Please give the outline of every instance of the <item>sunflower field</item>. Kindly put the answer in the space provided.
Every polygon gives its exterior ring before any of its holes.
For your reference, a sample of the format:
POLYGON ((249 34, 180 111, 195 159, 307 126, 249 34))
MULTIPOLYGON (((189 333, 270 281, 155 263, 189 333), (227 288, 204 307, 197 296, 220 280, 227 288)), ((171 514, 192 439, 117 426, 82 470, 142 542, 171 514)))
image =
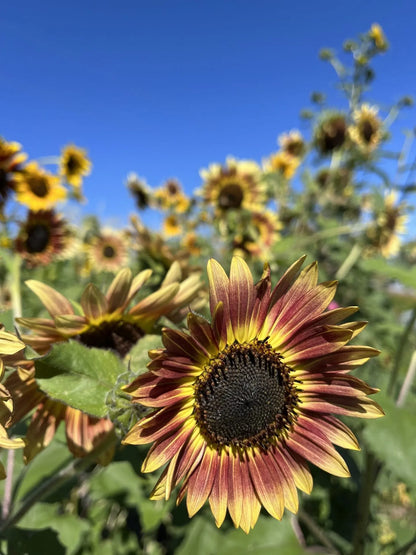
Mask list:
POLYGON ((59 154, 32 161, 16 137, 0 137, 0 494, 0 554, 128 555, 248 554, 407 555, 416 553, 416 303, 415 129, 397 132, 396 120, 405 118, 413 100, 408 96, 387 107, 370 102, 374 59, 389 49, 382 27, 376 24, 356 39, 345 42, 341 54, 325 48, 319 56, 335 71, 343 105, 329 106, 324 93, 312 93, 310 109, 302 110, 300 129, 278 130, 277 148, 259 161, 227 157, 200 170, 200 185, 192 194, 174 177, 154 188, 135 173, 128 174, 125 184, 131 195, 130 224, 121 230, 103 225, 94 213, 72 222, 69 208, 88 199, 88 177, 94 167, 86 149, 67 143, 59 154))

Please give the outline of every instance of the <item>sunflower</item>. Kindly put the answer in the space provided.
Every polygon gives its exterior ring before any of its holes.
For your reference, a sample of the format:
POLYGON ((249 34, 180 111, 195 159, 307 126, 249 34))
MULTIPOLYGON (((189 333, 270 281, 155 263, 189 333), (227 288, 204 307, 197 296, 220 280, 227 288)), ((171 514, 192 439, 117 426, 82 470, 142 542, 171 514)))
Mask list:
POLYGON ((27 155, 21 152, 21 145, 16 142, 7 142, 0 136, 0 213, 3 209, 3 207, 11 192, 14 190, 16 174, 21 170, 21 165, 26 159, 27 155))
MULTIPOLYGON (((182 281, 181 271, 178 263, 172 265, 159 290, 147 296, 131 307, 133 299, 150 277, 152 271, 146 270, 134 277, 129 269, 121 270, 114 279, 105 294, 92 284, 88 285, 82 294, 80 303, 81 315, 75 313, 72 303, 63 295, 42 282, 30 280, 26 283, 43 303, 52 318, 19 318, 18 322, 24 327, 32 330, 32 334, 22 334, 22 340, 40 354, 46 354, 53 344, 73 339, 87 346, 111 350, 123 358, 146 333, 152 333, 159 318, 165 316, 174 322, 182 321, 184 307, 192 306, 195 298, 202 286, 199 274, 194 274, 182 281)), ((35 410, 25 438, 26 445, 24 453, 26 461, 30 460, 41 450, 49 444, 60 422, 64 422, 69 450, 77 457, 85 456, 105 438, 115 434, 114 424, 107 418, 97 418, 51 399, 40 391, 37 385, 33 362, 24 372, 19 368, 8 377, 7 386, 12 393, 15 405, 14 422, 18 422, 28 413, 35 410)), ((109 447, 97 460, 102 464, 107 464, 111 459, 115 448, 109 447)))
MULTIPOLYGON (((17 438, 9 438, 6 430, 11 424, 13 413, 13 400, 11 394, 5 385, 0 383, 0 448, 7 449, 16 449, 25 447, 23 439, 17 438)), ((10 359, 14 357, 25 348, 25 344, 15 335, 4 330, 3 326, 0 325, 0 382, 3 381, 5 370, 5 365, 10 363, 10 359)), ((5 469, 0 461, 0 480, 6 477, 5 469)))
POLYGON ((181 185, 178 180, 171 178, 166 181, 160 188, 155 191, 154 196, 159 206, 163 210, 173 210, 177 213, 183 213, 187 211, 190 206, 190 200, 184 193, 181 185))
POLYGON ((381 51, 386 51, 388 48, 388 43, 385 36, 384 32, 382 28, 378 23, 373 23, 369 31, 368 35, 373 41, 376 48, 381 51))
POLYGON ((317 264, 311 264, 298 275, 304 257, 293 264, 271 290, 270 271, 267 265, 260 281, 255 286, 249 268, 241 258, 233 257, 229 278, 216 260, 208 262, 212 323, 192 312, 188 316, 189 332, 165 328, 162 337, 164 349, 150 351, 149 371, 135 379, 126 389, 133 401, 155 409, 132 428, 123 441, 128 444, 154 443, 143 464, 142 471, 150 472, 168 463, 151 495, 153 499, 169 498, 172 488, 182 482, 178 497, 178 504, 187 493, 187 507, 190 516, 194 515, 208 499, 217 524, 221 525, 228 509, 235 526, 247 532, 255 525, 262 505, 274 518, 281 519, 285 506, 294 513, 298 508, 297 488, 309 493, 313 485, 308 466, 309 461, 333 475, 349 477, 348 467, 332 444, 352 449, 359 449, 355 436, 336 416, 345 415, 371 418, 383 415, 382 409, 366 396, 377 391, 348 372, 379 352, 367 346, 346 346, 347 342, 364 328, 364 322, 338 323, 356 311, 356 307, 325 310, 335 294, 336 282, 317 283, 317 264))
POLYGON ((367 235, 370 242, 370 252, 380 252, 383 257, 388 258, 395 255, 399 252, 401 240, 399 236, 405 232, 405 228, 408 217, 404 214, 405 206, 403 203, 397 204, 397 194, 391 191, 386 197, 383 205, 381 209, 375 216, 375 220, 369 227, 367 231, 367 235))
POLYGON ((141 210, 148 208, 151 204, 151 196, 152 194, 149 186, 144 179, 139 177, 136 173, 133 172, 128 174, 126 183, 127 187, 134 198, 138 209, 141 210))
POLYGON ((257 206, 261 208, 265 201, 265 188, 262 179, 262 171, 258 164, 252 161, 246 160, 239 161, 231 157, 228 157, 225 165, 215 164, 210 165, 208 170, 204 169, 200 171, 201 178, 205 181, 200 192, 205 202, 214 206, 216 210, 222 213, 232 209, 247 209, 251 210, 257 206))
POLYGON ((292 156, 298 158, 302 157, 306 149, 305 142, 302 135, 300 131, 296 130, 293 130, 288 133, 284 133, 278 136, 278 143, 282 150, 283 151, 292 156))
POLYGON ((247 253, 251 256, 263 258, 267 257, 272 246, 279 237, 279 231, 282 227, 282 224, 274 213, 270 211, 266 211, 259 213, 256 212, 251 214, 251 222, 244 233, 235 237, 233 244, 233 252, 244 257, 247 253))
POLYGON ((300 158, 291 155, 285 151, 282 150, 270 155, 270 157, 263 162, 263 167, 265 172, 276 172, 282 176, 286 179, 290 179, 295 173, 301 162, 300 158))
POLYGON ((356 143, 361 150, 367 153, 372 152, 380 143, 383 138, 383 132, 382 123, 379 117, 377 116, 378 108, 365 103, 358 109, 353 112, 354 125, 350 127, 349 132, 350 137, 353 142, 356 143))
POLYGON ((182 233, 182 227, 179 222, 177 216, 173 214, 171 214, 164 219, 163 226, 163 232, 166 237, 172 237, 178 235, 182 233))
POLYGON ((196 234, 195 231, 189 231, 183 238, 181 241, 181 246, 182 246, 192 255, 197 256, 201 254, 201 248, 199 245, 197 232, 196 234))
POLYGON ((318 124, 314 132, 314 142, 317 148, 322 155, 326 155, 330 154, 334 151, 340 149, 344 144, 347 138, 347 125, 345 116, 343 114, 335 112, 336 113, 329 113, 325 114, 322 120, 318 124))
POLYGON ((176 322, 183 307, 189 306, 202 286, 199 273, 194 273, 183 281, 179 263, 175 262, 171 267, 159 289, 130 307, 132 300, 150 278, 152 270, 144 270, 133 278, 132 272, 127 268, 119 271, 113 280, 105 294, 91 283, 85 289, 80 299, 81 315, 76 313, 72 305, 65 296, 44 283, 31 279, 25 283, 39 298, 52 318, 17 318, 18 322, 24 327, 33 330, 34 334, 22 335, 23 340, 41 354, 47 351, 53 343, 73 338, 90 347, 112 349, 121 356, 126 355, 133 345, 146 334, 152 332, 158 319, 164 316, 176 322))
POLYGON ((98 271, 117 272, 121 267, 126 265, 128 258, 129 242, 127 237, 121 232, 107 228, 102 230, 99 235, 92 238, 89 244, 85 246, 88 261, 88 265, 98 271))
POLYGON ((54 207, 58 201, 66 199, 66 189, 59 184, 59 177, 50 174, 38 166, 37 162, 31 162, 26 165, 22 171, 16 177, 16 200, 25 205, 32 211, 47 210, 54 207))
POLYGON ((90 160, 88 159, 86 150, 78 147, 72 144, 63 147, 60 160, 60 175, 71 185, 76 188, 81 188, 83 176, 86 176, 90 174, 92 165, 90 160))
POLYGON ((28 267, 32 268, 41 265, 46 265, 55 260, 67 257, 71 250, 71 243, 73 244, 74 237, 72 235, 65 219, 52 210, 35 212, 29 211, 27 217, 26 221, 22 223, 15 241, 15 249, 26 262, 28 267))

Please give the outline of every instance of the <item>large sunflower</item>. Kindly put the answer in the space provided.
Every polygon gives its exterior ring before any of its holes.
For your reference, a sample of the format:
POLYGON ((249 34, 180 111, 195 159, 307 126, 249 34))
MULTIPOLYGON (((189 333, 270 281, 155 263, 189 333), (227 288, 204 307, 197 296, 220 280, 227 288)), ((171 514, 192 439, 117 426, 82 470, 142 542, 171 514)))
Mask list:
POLYGON ((31 162, 26 165, 20 174, 16 174, 16 200, 25 205, 32 211, 47 210, 54 207, 56 203, 66 198, 66 189, 59 184, 59 177, 53 175, 40 168, 36 162, 31 162))
POLYGON ((212 205, 221 212, 225 212, 231 209, 248 209, 253 210, 255 206, 260 207, 264 204, 265 198, 265 188, 262 179, 262 173, 260 168, 257 163, 247 160, 243 160, 239 161, 231 157, 228 157, 225 165, 215 164, 210 165, 207 171, 204 169, 199 172, 204 181, 201 193, 205 202, 212 205))
POLYGON ((60 162, 60 173, 65 180, 71 185, 76 188, 81 188, 83 177, 89 175, 92 167, 91 161, 88 159, 86 150, 78 147, 72 144, 63 147, 60 162))
POLYGON ((255 286, 248 266, 241 258, 233 257, 229 278, 216 260, 208 262, 212 323, 192 312, 188 316, 189 332, 165 328, 162 338, 165 349, 150 351, 149 371, 125 388, 132 396, 133 401, 156 409, 132 428, 124 440, 128 444, 154 443, 141 467, 144 472, 150 472, 168 463, 151 495, 153 499, 168 498, 176 485, 182 483, 178 496, 179 503, 187 493, 187 507, 190 516, 194 515, 208 499, 218 527, 222 524, 228 510, 235 525, 247 532, 255 525, 262 505, 274 518, 281 519, 285 506, 294 513, 298 508, 297 488, 309 493, 312 487, 312 479, 308 467, 308 461, 336 476, 349 477, 348 467, 332 444, 358 450, 356 436, 332 414, 371 418, 383 415, 382 409, 366 396, 377 391, 348 373, 379 352, 367 346, 346 346, 347 342, 364 328, 364 322, 338 323, 356 311, 356 307, 325 310, 335 294, 336 282, 317 283, 317 264, 311 264, 298 275, 303 257, 289 268, 273 290, 267 265, 261 280, 255 286))

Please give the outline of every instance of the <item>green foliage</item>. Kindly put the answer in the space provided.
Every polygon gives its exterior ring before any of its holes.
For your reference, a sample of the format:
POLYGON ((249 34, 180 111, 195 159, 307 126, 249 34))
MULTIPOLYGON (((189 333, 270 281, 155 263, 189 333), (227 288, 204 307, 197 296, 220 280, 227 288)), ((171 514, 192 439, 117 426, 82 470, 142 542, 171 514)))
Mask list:
POLYGON ((47 355, 35 361, 37 379, 40 388, 54 399, 97 417, 104 417, 107 413, 106 399, 109 391, 113 389, 119 375, 126 371, 119 358, 112 352, 100 349, 91 349, 76 342, 56 344, 47 355))

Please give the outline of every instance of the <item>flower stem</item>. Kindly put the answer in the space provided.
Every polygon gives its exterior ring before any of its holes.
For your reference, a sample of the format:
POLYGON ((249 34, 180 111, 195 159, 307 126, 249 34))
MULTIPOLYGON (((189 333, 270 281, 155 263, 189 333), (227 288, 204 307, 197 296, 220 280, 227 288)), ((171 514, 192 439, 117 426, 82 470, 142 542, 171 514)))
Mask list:
POLYGON ((412 312, 408 322, 404 331, 400 339, 395 358, 395 362, 387 389, 387 393, 390 395, 394 395, 394 391, 400 368, 402 360, 405 350, 405 346, 416 321, 416 305, 412 312))
POLYGON ((347 257, 339 268, 336 274, 336 279, 341 280, 347 275, 350 270, 358 260, 362 252, 362 246, 357 243, 353 245, 353 246, 350 252, 347 257))
POLYGON ((406 376, 399 393, 396 403, 397 407, 402 407, 404 404, 407 396, 411 388, 413 382, 416 375, 416 349, 413 353, 406 376))
POLYGON ((374 455, 367 451, 366 458, 365 469, 362 475, 361 486, 358 503, 356 523, 353 541, 353 547, 350 555, 364 555, 364 551, 366 542, 366 534, 370 516, 371 500, 373 491, 381 466, 374 455))
POLYGON ((331 550, 332 555, 339 555, 339 552, 321 528, 309 514, 304 511, 305 510, 300 509, 298 513, 299 520, 304 524, 315 537, 316 539, 320 541, 322 545, 331 550))
POLYGON ((18 523, 23 516, 39 501, 51 493, 68 480, 77 474, 85 470, 88 466, 96 461, 97 456, 114 444, 116 440, 113 434, 107 434, 104 440, 92 451, 86 456, 80 459, 72 460, 68 465, 32 490, 24 500, 20 508, 13 515, 2 522, 0 526, 0 534, 18 523))

